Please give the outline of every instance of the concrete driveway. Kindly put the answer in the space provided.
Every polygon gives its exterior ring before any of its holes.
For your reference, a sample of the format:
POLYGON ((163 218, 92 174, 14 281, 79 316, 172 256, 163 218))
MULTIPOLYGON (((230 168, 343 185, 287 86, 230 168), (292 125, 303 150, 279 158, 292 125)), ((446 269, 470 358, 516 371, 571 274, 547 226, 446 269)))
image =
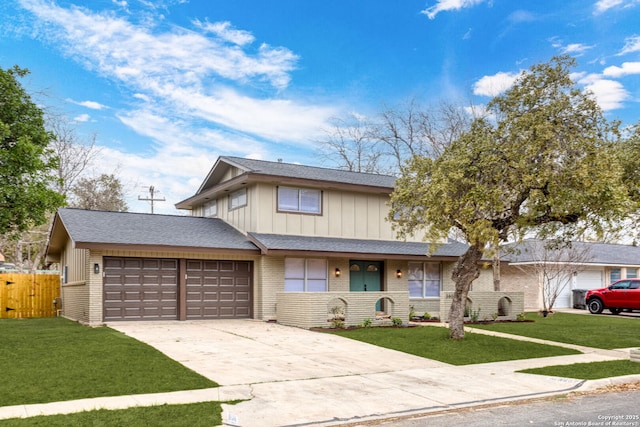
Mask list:
POLYGON ((519 368, 611 359, 597 353, 532 360, 457 367, 328 334, 315 332, 254 320, 218 320, 213 321, 159 322, 113 322, 109 326, 150 345, 195 371, 221 385, 217 395, 209 400, 247 400, 235 405, 224 405, 223 419, 227 425, 255 426, 334 425, 462 407, 483 403, 519 399, 567 391, 580 386, 581 381, 516 373, 519 368))

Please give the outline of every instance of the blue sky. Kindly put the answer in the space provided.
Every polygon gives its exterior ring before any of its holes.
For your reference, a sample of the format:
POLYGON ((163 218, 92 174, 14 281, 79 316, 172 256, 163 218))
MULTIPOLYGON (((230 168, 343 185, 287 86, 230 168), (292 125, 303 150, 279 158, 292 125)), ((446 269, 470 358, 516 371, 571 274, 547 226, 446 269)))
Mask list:
POLYGON ((607 116, 632 125, 640 120, 640 0, 431 0, 425 1, 333 0, 4 0, 0 6, 0 67, 22 66, 33 73, 23 83, 29 90, 46 93, 42 101, 66 114, 80 136, 95 134, 103 156, 90 172, 116 172, 126 186, 131 211, 149 212, 149 204, 136 199, 148 195, 144 187, 152 184, 168 201, 156 204, 156 212, 176 213, 172 205, 194 193, 220 154, 325 166, 316 152, 333 119, 356 115, 370 118, 387 106, 397 106, 413 98, 428 106, 444 100, 462 105, 482 105, 509 86, 519 71, 566 52, 578 58, 574 79, 580 86, 592 90, 607 116))

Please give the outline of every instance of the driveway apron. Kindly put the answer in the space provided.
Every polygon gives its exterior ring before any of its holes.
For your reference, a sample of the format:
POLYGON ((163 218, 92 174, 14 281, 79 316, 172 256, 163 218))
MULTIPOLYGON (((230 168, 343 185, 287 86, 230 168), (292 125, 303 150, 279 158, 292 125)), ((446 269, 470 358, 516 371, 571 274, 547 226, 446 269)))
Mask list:
MULTIPOLYGON (((448 409, 507 400, 521 399, 573 390, 583 383, 577 380, 516 373, 511 365, 492 364, 488 366, 476 365, 458 367, 337 336, 253 320, 216 320, 175 322, 113 322, 109 326, 153 346, 173 359, 221 385, 223 389, 235 389, 234 398, 246 400, 234 405, 224 405, 223 420, 226 425, 253 426, 287 426, 334 425, 362 422, 383 417, 403 416, 443 409, 448 409)), ((608 360, 605 355, 581 355, 580 361, 608 360)), ((572 360, 565 357, 556 359, 559 364, 572 360)), ((544 364, 556 364, 552 358, 544 364)))

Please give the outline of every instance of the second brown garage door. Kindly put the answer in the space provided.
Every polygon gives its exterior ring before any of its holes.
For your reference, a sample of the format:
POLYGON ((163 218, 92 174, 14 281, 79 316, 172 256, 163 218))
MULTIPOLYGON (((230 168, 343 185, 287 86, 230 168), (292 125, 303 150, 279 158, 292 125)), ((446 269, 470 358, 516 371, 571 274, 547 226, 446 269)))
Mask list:
POLYGON ((220 261, 198 260, 187 260, 186 301, 186 319, 240 318, 250 318, 252 314, 251 289, 252 279, 252 261, 220 261))

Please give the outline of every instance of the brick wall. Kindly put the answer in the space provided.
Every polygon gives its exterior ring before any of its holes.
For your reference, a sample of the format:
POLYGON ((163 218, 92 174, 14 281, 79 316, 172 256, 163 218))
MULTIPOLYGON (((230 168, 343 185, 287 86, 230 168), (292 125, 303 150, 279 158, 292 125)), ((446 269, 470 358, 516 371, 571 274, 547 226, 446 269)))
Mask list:
POLYGON ((359 292, 355 293, 341 292, 327 292, 313 293, 281 292, 277 294, 277 317, 278 323, 305 328, 320 327, 330 327, 330 320, 334 315, 331 311, 333 307, 343 307, 345 326, 358 326, 366 319, 370 319, 374 324, 390 323, 390 318, 400 318, 403 322, 407 322, 409 313, 408 292, 403 292, 359 292), (383 309, 385 316, 376 317, 376 303, 383 298, 383 309))
POLYGON ((524 309, 530 311, 534 311, 539 309, 543 306, 542 301, 541 285, 536 275, 537 274, 534 268, 525 266, 520 267, 512 266, 503 266, 501 273, 501 290, 509 292, 522 292, 524 295, 524 309))
POLYGON ((65 317, 83 323, 89 323, 89 315, 88 311, 89 305, 89 286, 84 282, 74 282, 65 284, 61 286, 62 314, 65 317))
MULTIPOLYGON (((478 320, 491 320, 493 314, 498 312, 501 301, 506 312, 504 316, 498 317, 498 320, 515 320, 518 314, 524 312, 524 294, 521 292, 492 292, 494 291, 483 292, 471 291, 468 295, 469 306, 472 311, 479 311, 478 320)), ((442 315, 441 319, 448 320, 449 312, 454 292, 443 292, 440 304, 440 311, 442 315)))

